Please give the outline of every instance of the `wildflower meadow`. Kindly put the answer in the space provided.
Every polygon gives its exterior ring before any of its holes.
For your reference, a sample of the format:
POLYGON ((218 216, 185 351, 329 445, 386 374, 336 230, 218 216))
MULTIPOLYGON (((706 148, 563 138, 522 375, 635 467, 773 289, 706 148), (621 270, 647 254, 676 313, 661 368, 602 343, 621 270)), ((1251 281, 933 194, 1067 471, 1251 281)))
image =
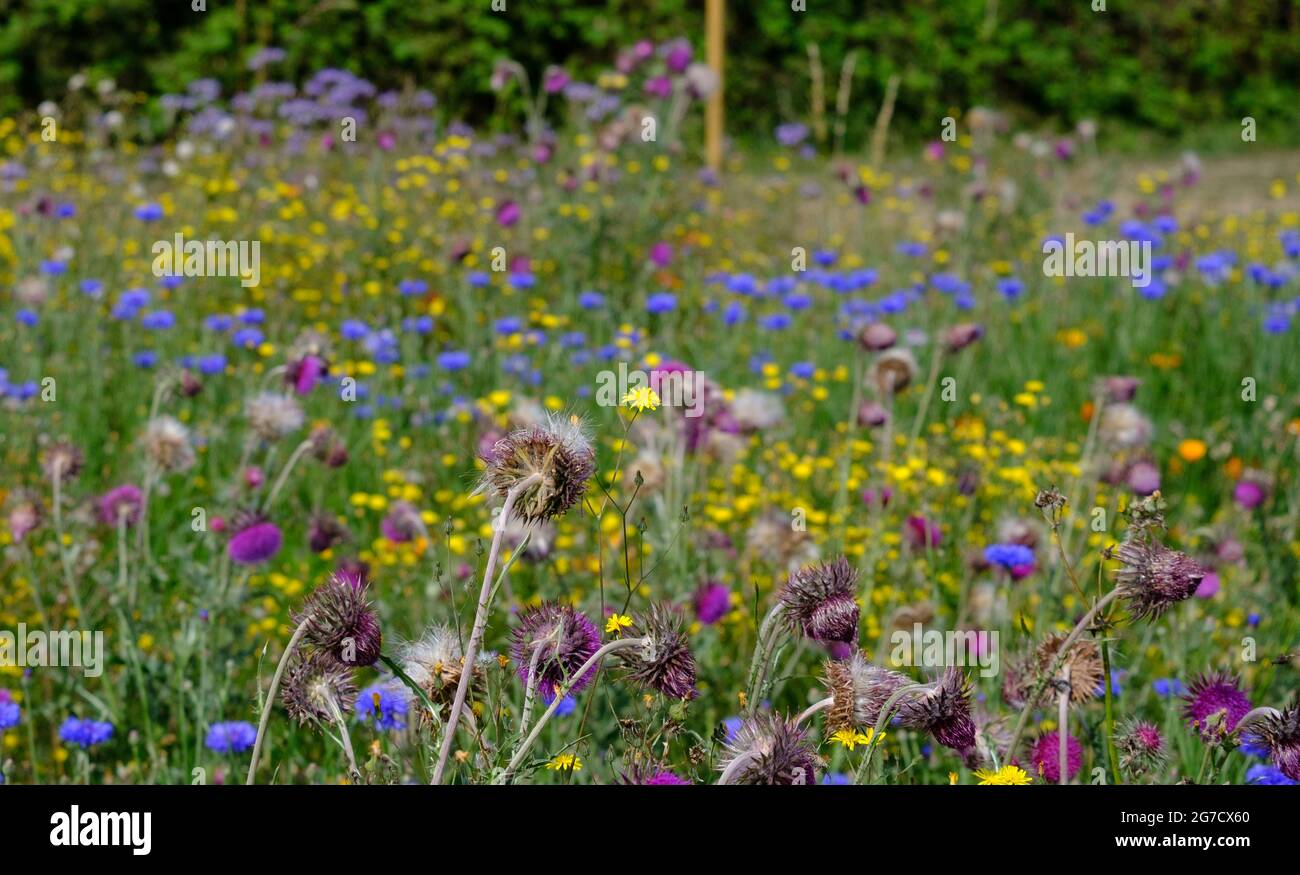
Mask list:
POLYGON ((725 92, 701 30, 612 45, 603 65, 525 64, 507 49, 461 105, 423 86, 418 70, 353 70, 346 55, 305 72, 293 51, 248 37, 225 78, 187 78, 151 93, 85 69, 0 121, 0 784, 350 785, 1030 785, 1267 784, 1300 783, 1300 160, 1269 116, 1223 113, 1198 125, 1200 147, 1173 140, 1138 148, 1120 112, 1069 120, 987 100, 904 120, 909 80, 856 100, 830 57, 805 92, 772 99, 779 125, 709 127, 725 92))

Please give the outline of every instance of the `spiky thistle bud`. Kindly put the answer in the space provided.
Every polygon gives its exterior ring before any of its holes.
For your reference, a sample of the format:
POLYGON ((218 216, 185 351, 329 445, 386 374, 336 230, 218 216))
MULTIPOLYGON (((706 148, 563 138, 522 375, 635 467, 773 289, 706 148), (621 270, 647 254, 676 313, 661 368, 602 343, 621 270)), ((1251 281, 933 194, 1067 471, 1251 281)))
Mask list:
POLYGON ((859 651, 846 660, 827 660, 824 664, 823 682, 832 697, 832 704, 825 714, 828 734, 840 730, 854 730, 864 727, 874 727, 878 721, 881 709, 897 690, 911 683, 910 678, 898 672, 873 665, 859 651))
POLYGON ((1183 713, 1190 727, 1200 733, 1205 741, 1218 741, 1236 728, 1237 724, 1252 708, 1246 693, 1241 688, 1239 677, 1219 672, 1212 672, 1208 674, 1202 674, 1192 681, 1183 697, 1185 703, 1183 713))
POLYGON ((1131 718, 1118 727, 1114 738, 1120 766, 1125 772, 1135 777, 1160 771, 1168 759, 1168 750, 1161 733, 1153 723, 1131 718))
POLYGON ((333 722, 335 707, 343 714, 350 710, 357 694, 357 688, 350 669, 321 652, 313 652, 305 656, 296 656, 286 672, 281 695, 283 704, 289 715, 302 725, 310 721, 333 722))
POLYGON ((351 666, 370 666, 377 661, 381 652, 382 636, 378 620, 363 590, 354 586, 340 575, 330 575, 308 598, 294 618, 299 623, 307 621, 306 640, 330 654, 336 661, 351 666))
POLYGON ((843 556, 834 560, 809 565, 792 572, 779 597, 784 613, 793 630, 818 640, 852 643, 858 639, 859 607, 856 601, 857 570, 843 556))
POLYGON ((1122 566, 1117 573, 1117 586, 1134 616, 1139 619, 1156 619, 1174 604, 1191 597, 1199 586, 1206 571, 1186 554, 1169 549, 1158 543, 1131 539, 1123 542, 1118 549, 1117 554, 1122 566))
POLYGON ((718 765, 730 784, 755 785, 782 785, 815 784, 819 760, 804 730, 796 726, 792 721, 769 712, 759 712, 745 719, 727 745, 718 765))
POLYGON ((512 635, 511 655, 517 666, 520 679, 527 688, 535 655, 536 689, 546 702, 550 703, 567 682, 572 682, 571 692, 576 692, 589 684, 596 674, 596 666, 591 666, 584 675, 578 676, 577 672, 601 647, 599 632, 587 616, 567 605, 547 602, 523 612, 512 635))
POLYGON ((650 644, 647 648, 620 651, 621 660, 629 670, 627 677, 635 682, 652 688, 672 699, 681 699, 693 696, 695 692, 696 664, 686 636, 682 629, 682 616, 672 606, 659 603, 651 606, 647 612, 636 619, 628 630, 628 636, 649 638, 650 644))
POLYGON ((46 449, 42 460, 43 471, 47 479, 53 480, 57 479, 62 483, 66 483, 76 478, 84 464, 84 456, 81 450, 69 441, 65 440, 59 440, 46 449))
POLYGON ((546 423, 516 430, 495 443, 484 459, 487 465, 480 488, 504 497, 516 486, 535 474, 541 479, 523 491, 516 500, 514 511, 518 518, 529 523, 545 522, 566 512, 581 499, 595 467, 594 451, 581 421, 550 416, 546 423))

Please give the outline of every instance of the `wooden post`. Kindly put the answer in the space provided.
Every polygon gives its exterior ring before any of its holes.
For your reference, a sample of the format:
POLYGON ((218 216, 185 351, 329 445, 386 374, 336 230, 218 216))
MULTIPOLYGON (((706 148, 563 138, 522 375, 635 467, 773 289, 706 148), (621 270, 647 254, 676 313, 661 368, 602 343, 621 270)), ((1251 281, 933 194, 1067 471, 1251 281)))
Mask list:
POLYGON ((717 76, 717 87, 706 106, 706 149, 708 166, 715 172, 720 172, 722 164, 722 147, 724 120, 724 65, 725 43, 724 34, 725 0, 706 0, 706 27, 707 63, 717 76))

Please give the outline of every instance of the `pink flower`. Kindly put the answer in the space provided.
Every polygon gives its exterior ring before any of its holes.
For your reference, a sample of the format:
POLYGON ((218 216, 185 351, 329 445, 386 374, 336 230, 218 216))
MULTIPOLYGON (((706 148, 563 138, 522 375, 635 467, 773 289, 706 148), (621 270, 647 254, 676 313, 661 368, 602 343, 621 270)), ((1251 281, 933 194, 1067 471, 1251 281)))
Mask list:
POLYGON ((1234 491, 1234 499, 1239 506, 1247 510, 1253 509, 1262 503, 1266 496, 1265 488, 1255 481, 1247 480, 1242 480, 1237 485, 1234 491))
POLYGON ((516 224, 519 220, 521 216, 521 209, 517 203, 511 200, 503 203, 498 207, 496 215, 497 222, 503 227, 510 227, 516 224))
POLYGON ((661 241, 653 245, 650 250, 649 257, 650 261, 657 267, 661 268, 666 266, 671 262, 673 255, 673 248, 669 243, 661 241))
POLYGON ((915 549, 935 548, 940 544, 942 537, 942 530, 938 524, 927 521, 924 517, 916 515, 908 517, 904 534, 909 544, 915 549))

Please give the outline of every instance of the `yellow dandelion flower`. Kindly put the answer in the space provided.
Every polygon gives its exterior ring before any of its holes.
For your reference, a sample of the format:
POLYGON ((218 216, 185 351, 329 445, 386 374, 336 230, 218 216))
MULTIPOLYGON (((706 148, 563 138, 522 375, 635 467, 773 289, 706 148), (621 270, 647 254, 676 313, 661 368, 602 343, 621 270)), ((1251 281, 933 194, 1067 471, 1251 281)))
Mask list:
POLYGON ((661 399, 653 389, 643 386, 630 391, 622 398, 622 403, 639 412, 647 409, 653 411, 659 407, 661 399))
POLYGON ((628 616, 615 613, 608 620, 605 627, 606 634, 621 634, 622 630, 632 625, 632 618, 628 616))
POLYGON ((546 767, 548 770, 561 771, 569 771, 573 772, 580 771, 583 767, 582 763, 579 757, 571 754, 559 754, 547 763, 546 767))
POLYGON ((1020 766, 1006 765, 995 771, 977 770, 975 774, 980 785, 1026 785, 1032 783, 1032 779, 1020 766))

